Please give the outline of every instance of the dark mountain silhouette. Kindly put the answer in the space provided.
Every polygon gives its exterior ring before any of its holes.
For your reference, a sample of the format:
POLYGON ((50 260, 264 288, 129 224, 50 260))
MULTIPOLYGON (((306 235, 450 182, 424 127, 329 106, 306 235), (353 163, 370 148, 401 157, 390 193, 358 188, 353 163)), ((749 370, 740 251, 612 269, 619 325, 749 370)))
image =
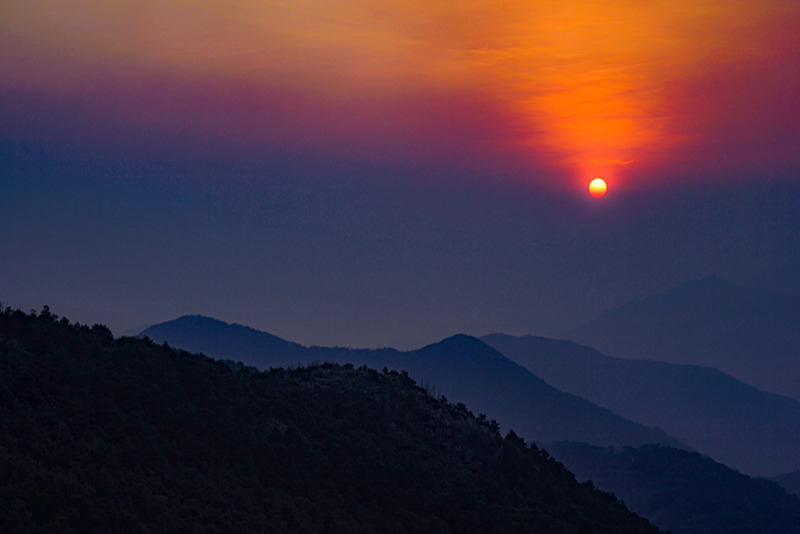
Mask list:
POLYGON ((458 335, 414 351, 402 352, 391 349, 378 350, 313 347, 307 348, 281 340, 269 334, 238 325, 229 325, 213 319, 190 316, 149 328, 142 333, 155 341, 202 353, 215 358, 238 360, 261 369, 326 361, 406 371, 419 382, 454 401, 463 403, 478 412, 492 415, 503 428, 513 428, 521 435, 534 441, 578 440, 603 445, 638 445, 652 443, 683 446, 680 442, 663 431, 629 421, 581 398, 557 390, 476 338, 458 335), (238 347, 244 352, 236 353, 226 347, 238 347))
POLYGON ((779 484, 790 493, 800 497, 800 470, 770 478, 771 480, 779 484))
POLYGON ((532 336, 516 337, 495 333, 481 339, 488 344, 557 388, 580 396, 627 418, 647 425, 658 426, 692 447, 730 466, 752 475, 769 476, 794 470, 800 466, 800 400, 764 392, 711 368, 644 360, 629 360, 605 356, 597 350, 570 342, 532 336))
POLYGON ((800 399, 800 297, 778 293, 762 287, 737 285, 713 276, 680 286, 642 300, 628 303, 616 309, 604 313, 584 326, 558 334, 561 337, 594 347, 609 355, 633 359, 646 359, 714 367, 760 389, 800 399))
POLYGON ((45 310, 39 315, 0 309, 0 532, 194 532, 198 533, 291 532, 495 533, 510 532, 655 534, 659 530, 627 510, 616 498, 579 482, 557 462, 510 431, 504 439, 490 423, 479 421, 465 409, 430 395, 404 374, 329 364, 260 373, 252 369, 235 370, 223 363, 137 338, 114 339, 107 327, 73 325, 45 310))
POLYGON ((676 534, 800 534, 800 499, 789 494, 775 482, 748 477, 697 453, 657 446, 631 447, 615 450, 574 443, 557 443, 548 445, 548 450, 574 472, 579 480, 591 480, 596 487, 612 492, 626 503, 630 508, 676 534))

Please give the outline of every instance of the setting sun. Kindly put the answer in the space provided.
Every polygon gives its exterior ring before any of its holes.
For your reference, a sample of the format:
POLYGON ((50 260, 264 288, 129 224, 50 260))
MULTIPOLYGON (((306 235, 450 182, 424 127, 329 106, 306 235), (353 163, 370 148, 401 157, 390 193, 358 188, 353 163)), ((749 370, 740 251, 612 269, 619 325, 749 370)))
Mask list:
POLYGON ((589 191, 592 196, 596 198, 600 198, 606 195, 607 189, 607 185, 605 181, 601 178, 595 178, 590 182, 589 187, 589 191))

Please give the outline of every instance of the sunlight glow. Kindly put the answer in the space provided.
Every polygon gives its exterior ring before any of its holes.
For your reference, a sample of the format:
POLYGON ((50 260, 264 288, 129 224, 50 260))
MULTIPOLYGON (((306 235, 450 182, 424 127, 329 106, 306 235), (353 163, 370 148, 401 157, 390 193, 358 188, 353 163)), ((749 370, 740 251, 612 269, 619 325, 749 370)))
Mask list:
MULTIPOLYGON (((373 158, 381 142, 399 153, 460 152, 513 153, 534 165, 559 170, 569 188, 600 172, 623 186, 644 168, 668 164, 678 151, 690 151, 697 159, 714 157, 701 148, 715 142, 703 137, 740 131, 738 142, 773 131, 795 132, 798 114, 795 96, 800 74, 783 64, 797 48, 796 28, 800 14, 794 2, 655 0, 486 1, 356 0, 351 2, 252 0, 165 3, 157 0, 121 1, 14 0, 0 5, 0 60, 5 66, 0 88, 77 93, 90 100, 100 92, 115 117, 212 132, 224 138, 232 132, 243 139, 303 146, 336 142, 373 158), (742 97, 780 126, 769 130, 760 116, 741 112, 742 97), (734 119, 738 128, 722 128, 734 119), (709 88, 727 87, 723 94, 709 88)), ((775 143, 763 142, 774 159, 775 143)))

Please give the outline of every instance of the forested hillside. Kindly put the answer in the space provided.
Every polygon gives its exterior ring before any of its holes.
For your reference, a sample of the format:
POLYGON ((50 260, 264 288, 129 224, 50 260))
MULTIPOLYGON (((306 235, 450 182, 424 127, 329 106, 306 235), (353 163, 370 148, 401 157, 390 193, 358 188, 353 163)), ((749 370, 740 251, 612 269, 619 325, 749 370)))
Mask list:
POLYGON ((236 370, 220 362, 135 338, 114 339, 107 327, 72 324, 44 309, 40 314, 4 309, 0 320, 0 532, 443 532, 654 533, 659 530, 626 509, 616 498, 579 482, 547 453, 526 444, 511 431, 503 438, 492 421, 474 417, 464 405, 454 405, 419 388, 407 374, 330 364, 259 372, 247 367, 236 370))

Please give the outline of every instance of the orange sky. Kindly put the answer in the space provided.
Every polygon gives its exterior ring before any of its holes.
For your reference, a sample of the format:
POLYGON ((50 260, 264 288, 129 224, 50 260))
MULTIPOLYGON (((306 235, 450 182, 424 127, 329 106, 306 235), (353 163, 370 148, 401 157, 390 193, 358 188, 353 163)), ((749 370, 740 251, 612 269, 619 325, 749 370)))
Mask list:
POLYGON ((137 0, 7 0, 0 5, 0 89, 37 92, 56 99, 81 95, 115 120, 180 131, 201 131, 251 144, 321 147, 367 157, 414 157, 456 159, 467 152, 514 158, 560 181, 552 187, 571 187, 599 174, 614 186, 645 187, 656 176, 727 172, 770 164, 799 169, 800 68, 800 6, 794 1, 481 1, 377 1, 137 0))

